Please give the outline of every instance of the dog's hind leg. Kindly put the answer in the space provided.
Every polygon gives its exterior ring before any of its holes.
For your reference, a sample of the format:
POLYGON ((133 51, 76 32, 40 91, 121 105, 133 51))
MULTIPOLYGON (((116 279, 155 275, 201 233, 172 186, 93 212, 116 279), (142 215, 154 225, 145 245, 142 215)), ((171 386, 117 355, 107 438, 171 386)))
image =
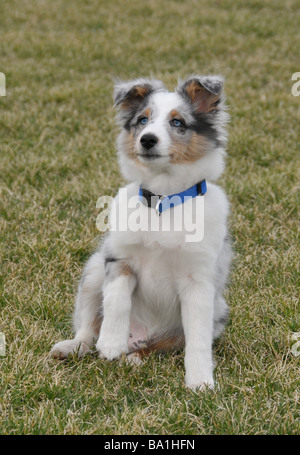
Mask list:
POLYGON ((214 340, 218 338, 222 333, 228 321, 229 315, 229 309, 227 304, 225 300, 222 296, 223 295, 218 295, 215 297, 214 306, 214 319, 213 338, 214 340))
POLYGON ((214 301, 214 325, 213 338, 215 339, 219 337, 224 329, 226 324, 228 320, 229 313, 229 309, 227 304, 223 296, 223 294, 227 281, 230 268, 230 264, 232 255, 231 246, 231 242, 228 234, 226 238, 225 238, 222 250, 218 258, 217 266, 215 276, 215 287, 216 291, 214 301))
POLYGON ((80 282, 76 299, 73 323, 74 321, 75 336, 73 339, 65 340, 55 344, 51 351, 52 357, 60 359, 66 358, 71 354, 83 355, 89 351, 94 342, 99 336, 100 329, 102 320, 101 316, 102 306, 102 285, 105 273, 103 256, 101 252, 96 252, 88 261, 84 269, 82 277, 80 282))

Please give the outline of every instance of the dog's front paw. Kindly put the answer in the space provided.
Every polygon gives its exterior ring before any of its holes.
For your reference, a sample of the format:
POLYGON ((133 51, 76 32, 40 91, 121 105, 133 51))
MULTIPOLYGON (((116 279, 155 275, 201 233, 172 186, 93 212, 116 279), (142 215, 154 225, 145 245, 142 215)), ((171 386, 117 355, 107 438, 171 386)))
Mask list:
POLYGON ((71 355, 75 355, 82 356, 88 352, 90 351, 89 346, 87 343, 83 342, 73 339, 69 340, 65 340, 57 343, 51 348, 50 354, 53 358, 61 360, 68 358, 71 355))
POLYGON ((194 392, 199 391, 203 392, 205 390, 214 388, 214 380, 212 375, 208 371, 204 374, 203 370, 201 375, 199 371, 193 371, 195 372, 190 372, 190 374, 186 374, 185 379, 185 385, 190 389, 196 391, 194 392))
POLYGON ((195 356, 193 352, 187 352, 185 358, 185 365, 186 369, 185 382, 186 387, 192 390, 197 391, 203 391, 214 388, 213 369, 213 363, 209 355, 203 356, 201 353, 195 356))
POLYGON ((120 358, 123 353, 127 354, 128 350, 128 347, 127 343, 123 343, 112 341, 111 342, 100 339, 99 339, 97 343, 96 347, 99 353, 100 358, 104 358, 108 360, 112 360, 120 358))
POLYGON ((196 392, 198 391, 202 391, 201 392, 209 389, 212 390, 214 389, 214 382, 212 381, 208 381, 210 382, 199 382, 193 383, 187 382, 185 383, 186 387, 196 392))
POLYGON ((197 391, 204 391, 208 389, 214 389, 214 384, 213 373, 212 369, 210 365, 208 365, 204 368, 203 363, 201 366, 196 360, 191 368, 190 364, 188 369, 187 367, 185 378, 185 383, 186 387, 192 390, 197 391))

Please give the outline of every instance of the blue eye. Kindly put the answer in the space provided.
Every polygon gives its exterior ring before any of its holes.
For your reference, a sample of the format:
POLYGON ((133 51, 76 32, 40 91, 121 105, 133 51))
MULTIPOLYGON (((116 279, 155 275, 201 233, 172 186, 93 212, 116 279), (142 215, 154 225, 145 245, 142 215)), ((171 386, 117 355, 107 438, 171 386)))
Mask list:
POLYGON ((147 117, 143 117, 139 119, 139 123, 143 125, 146 125, 148 121, 148 118, 147 117))
POLYGON ((177 119, 173 119, 171 122, 171 124, 175 127, 179 127, 184 126, 183 122, 177 119))

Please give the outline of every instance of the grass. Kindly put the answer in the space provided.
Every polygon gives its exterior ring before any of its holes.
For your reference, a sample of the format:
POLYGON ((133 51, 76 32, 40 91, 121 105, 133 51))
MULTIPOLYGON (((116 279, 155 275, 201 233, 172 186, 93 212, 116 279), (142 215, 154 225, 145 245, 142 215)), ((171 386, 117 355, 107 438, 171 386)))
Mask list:
POLYGON ((117 1, 23 0, 21 9, 16 0, 1 4, 0 30, 1 70, 6 75, 7 97, 0 97, 0 222, 1 254, 0 330, 7 337, 6 356, 0 358, 0 434, 299 434, 299 359, 291 353, 292 333, 299 333, 299 143, 300 99, 291 95, 292 73, 299 71, 300 1, 193 1, 117 1), (123 182, 116 160, 115 145, 116 131, 112 106, 113 77, 128 78, 152 75, 163 80, 169 88, 175 87, 178 79, 191 73, 222 73, 226 78, 226 89, 231 116, 227 169, 219 183, 227 190, 232 206, 231 229, 234 240, 235 259, 227 295, 231 308, 230 322, 224 335, 214 346, 216 390, 197 394, 183 388, 183 354, 150 357, 141 367, 130 367, 121 362, 105 363, 93 355, 63 363, 49 359, 48 352, 54 342, 70 336, 74 294, 84 262, 93 250, 100 236, 96 228, 96 200, 103 194, 113 195, 123 182))

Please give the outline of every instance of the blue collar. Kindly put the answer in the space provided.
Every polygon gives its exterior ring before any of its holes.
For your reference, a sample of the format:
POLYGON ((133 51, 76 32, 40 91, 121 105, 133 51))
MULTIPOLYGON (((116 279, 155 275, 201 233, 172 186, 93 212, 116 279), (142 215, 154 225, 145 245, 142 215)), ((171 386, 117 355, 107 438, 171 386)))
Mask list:
POLYGON ((206 180, 202 180, 202 181, 182 192, 166 196, 167 195, 156 195, 140 186, 139 193, 139 197, 142 202, 146 203, 147 206, 155 209, 156 213, 159 215, 164 211, 170 208, 183 203, 189 198, 193 198, 199 195, 203 196, 207 191, 206 180))

